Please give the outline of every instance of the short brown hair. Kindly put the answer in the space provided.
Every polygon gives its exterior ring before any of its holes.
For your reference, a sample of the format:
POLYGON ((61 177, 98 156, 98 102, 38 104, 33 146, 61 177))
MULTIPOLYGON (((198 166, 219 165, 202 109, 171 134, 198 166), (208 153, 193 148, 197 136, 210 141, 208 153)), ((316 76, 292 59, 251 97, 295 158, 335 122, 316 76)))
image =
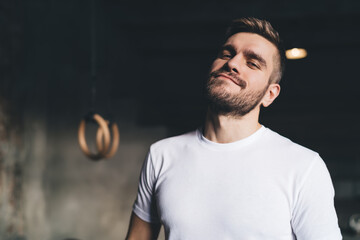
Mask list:
POLYGON ((272 26, 268 21, 259 19, 252 17, 248 17, 246 18, 242 18, 233 20, 232 24, 228 28, 225 36, 227 40, 231 36, 237 33, 242 32, 254 33, 259 35, 263 37, 269 41, 274 44, 278 51, 278 54, 276 64, 276 69, 274 69, 269 79, 269 83, 279 83, 283 75, 285 68, 285 57, 284 48, 282 47, 282 43, 278 33, 272 26))

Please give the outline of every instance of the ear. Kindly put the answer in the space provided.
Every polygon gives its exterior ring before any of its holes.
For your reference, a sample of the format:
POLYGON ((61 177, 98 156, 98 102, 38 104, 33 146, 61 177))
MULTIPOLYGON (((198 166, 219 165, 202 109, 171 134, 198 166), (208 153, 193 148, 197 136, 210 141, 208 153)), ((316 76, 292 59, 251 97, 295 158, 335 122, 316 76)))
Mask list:
POLYGON ((261 102, 261 105, 264 107, 268 107, 278 96, 280 92, 280 86, 281 85, 273 83, 275 84, 270 84, 261 102))

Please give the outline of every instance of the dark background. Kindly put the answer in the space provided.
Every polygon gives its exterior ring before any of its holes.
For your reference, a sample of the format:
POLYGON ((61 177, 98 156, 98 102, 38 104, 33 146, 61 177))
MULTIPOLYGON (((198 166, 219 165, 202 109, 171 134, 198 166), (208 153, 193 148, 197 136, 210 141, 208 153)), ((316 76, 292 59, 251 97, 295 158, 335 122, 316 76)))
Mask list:
POLYGON ((264 0, 242 1, 229 0, 221 1, 140 1, 95 0, 92 9, 92 1, 78 0, 5 0, 0 3, 0 51, 1 83, 0 87, 1 107, 1 173, 7 180, 0 184, 3 193, 0 209, 8 214, 0 219, 0 230, 3 236, 30 239, 60 239, 68 237, 83 239, 115 239, 124 237, 132 203, 135 197, 137 180, 142 161, 150 144, 159 139, 192 130, 202 124, 206 108, 202 96, 202 89, 209 67, 222 43, 226 27, 233 18, 252 16, 268 19, 280 33, 287 47, 302 46, 308 50, 308 57, 301 60, 288 60, 279 98, 260 115, 262 124, 299 143, 320 153, 331 174, 336 192, 336 205, 340 225, 347 236, 352 236, 347 223, 350 215, 360 212, 360 125, 359 93, 360 47, 360 0, 334 1, 268 1, 264 0), (77 143, 77 128, 82 117, 92 109, 119 124, 121 138, 121 146, 117 155, 107 161, 91 162, 81 153, 77 143), (96 88, 95 103, 91 104, 94 83, 96 88), (96 71, 96 82, 92 77, 92 71, 96 71), (96 61, 90 61, 93 53, 96 61))

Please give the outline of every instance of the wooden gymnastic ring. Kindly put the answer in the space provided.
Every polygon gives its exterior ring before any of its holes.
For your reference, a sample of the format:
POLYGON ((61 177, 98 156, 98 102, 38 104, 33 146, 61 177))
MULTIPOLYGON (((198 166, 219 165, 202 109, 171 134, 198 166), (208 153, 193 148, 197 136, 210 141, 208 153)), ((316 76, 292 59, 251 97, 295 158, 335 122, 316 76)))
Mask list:
POLYGON ((78 132, 78 138, 80 146, 81 149, 86 156, 93 160, 99 160, 105 157, 105 156, 109 149, 110 145, 110 133, 107 122, 98 114, 94 114, 90 117, 93 119, 97 122, 100 128, 102 129, 104 137, 104 147, 103 145, 101 149, 98 148, 98 144, 97 143, 98 153, 95 154, 90 152, 90 151, 86 142, 85 135, 86 118, 82 120, 81 120, 78 132))
MULTIPOLYGON (((120 136, 118 127, 116 123, 114 121, 111 125, 112 133, 112 145, 109 151, 103 156, 106 158, 111 158, 117 151, 119 143, 120 136)), ((102 128, 98 128, 96 138, 97 149, 102 149, 103 147, 103 141, 102 141, 104 134, 102 128)))

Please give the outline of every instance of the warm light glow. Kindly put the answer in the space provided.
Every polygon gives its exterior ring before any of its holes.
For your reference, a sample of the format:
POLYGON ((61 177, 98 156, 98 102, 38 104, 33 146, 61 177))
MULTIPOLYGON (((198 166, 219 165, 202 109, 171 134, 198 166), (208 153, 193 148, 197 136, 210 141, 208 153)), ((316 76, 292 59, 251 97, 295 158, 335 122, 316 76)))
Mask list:
POLYGON ((305 49, 301 48, 291 48, 293 49, 286 50, 286 58, 289 59, 301 59, 306 57, 307 55, 307 51, 305 49))

